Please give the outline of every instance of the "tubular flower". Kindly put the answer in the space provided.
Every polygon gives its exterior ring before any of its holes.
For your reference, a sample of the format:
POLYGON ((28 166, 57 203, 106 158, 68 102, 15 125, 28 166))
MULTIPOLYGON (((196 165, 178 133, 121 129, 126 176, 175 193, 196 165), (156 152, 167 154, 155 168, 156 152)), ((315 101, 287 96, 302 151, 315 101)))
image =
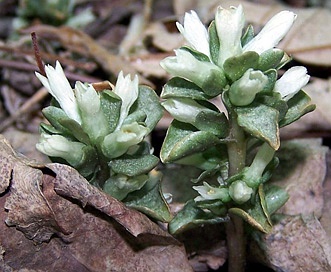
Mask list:
POLYGON ((307 84, 310 78, 311 77, 307 74, 307 70, 305 67, 301 66, 295 66, 286 71, 281 78, 277 80, 275 84, 274 91, 280 93, 283 99, 287 101, 291 98, 307 84))
POLYGON ((223 9, 222 7, 218 7, 215 18, 215 22, 218 36, 219 37, 220 47, 218 63, 221 67, 227 58, 242 54, 241 37, 243 28, 245 24, 245 19, 242 6, 239 4, 238 8, 232 7, 229 9, 223 9))
POLYGON ((185 13, 184 22, 182 26, 178 21, 176 24, 177 27, 180 32, 192 48, 204 54, 210 58, 209 42, 209 38, 208 33, 206 28, 200 20, 196 12, 192 10, 191 13, 185 13))
POLYGON ((288 32, 292 26, 297 16, 293 12, 287 11, 282 11, 271 18, 259 33, 249 42, 243 48, 244 52, 249 51, 254 51, 260 54, 267 50, 272 48, 276 46, 283 38, 288 32))
POLYGON ((45 66, 46 77, 37 72, 35 73, 38 78, 51 95, 55 98, 68 117, 76 121, 81 125, 81 119, 78 108, 77 102, 73 91, 67 79, 59 62, 57 60, 55 70, 52 66, 48 65, 45 66))
POLYGON ((38 144, 36 144, 36 148, 43 153, 51 157, 59 157, 65 159, 69 164, 75 165, 79 163, 82 159, 84 155, 83 149, 86 145, 79 142, 75 142, 71 141, 64 137, 60 135, 56 135, 42 134, 40 140, 38 144))

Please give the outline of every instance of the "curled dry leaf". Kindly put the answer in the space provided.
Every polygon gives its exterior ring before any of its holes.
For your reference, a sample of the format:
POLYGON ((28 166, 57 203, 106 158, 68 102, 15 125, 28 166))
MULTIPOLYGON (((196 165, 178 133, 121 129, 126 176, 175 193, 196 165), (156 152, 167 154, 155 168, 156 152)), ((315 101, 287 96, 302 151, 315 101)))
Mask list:
POLYGON ((100 191, 95 187, 91 185, 73 169, 62 164, 36 165, 26 159, 20 158, 1 135, 0 142, 1 182, 0 186, 2 193, 0 200, 0 245, 4 252, 0 265, 14 270, 27 269, 33 271, 162 271, 192 271, 183 248, 179 242, 142 214, 128 208, 122 203, 100 191))

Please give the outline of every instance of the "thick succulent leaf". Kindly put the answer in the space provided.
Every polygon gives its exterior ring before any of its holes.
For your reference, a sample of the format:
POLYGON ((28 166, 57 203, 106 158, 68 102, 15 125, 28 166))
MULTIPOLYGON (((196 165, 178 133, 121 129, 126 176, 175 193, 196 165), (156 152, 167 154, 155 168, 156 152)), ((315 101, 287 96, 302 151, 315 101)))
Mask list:
POLYGON ((197 131, 196 128, 191 125, 174 120, 169 128, 161 149, 160 157, 163 162, 170 162, 175 161, 189 155, 204 151, 205 150, 220 143, 220 140, 216 136, 211 133, 207 131, 197 131))
POLYGON ((201 111, 197 116, 193 125, 197 128, 202 131, 206 131, 210 132, 220 138, 225 138, 228 134, 229 132, 228 121, 224 113, 222 113, 211 111, 201 111))
POLYGON ((259 54, 253 51, 249 51, 237 56, 236 56, 229 58, 224 62, 223 67, 224 70, 227 76, 233 81, 235 81, 242 77, 245 72, 250 68, 256 69, 258 66, 259 58, 259 54))
POLYGON ((60 134, 63 133, 59 130, 55 128, 51 125, 43 123, 40 123, 40 133, 53 134, 60 134))
POLYGON ((220 46, 219 38, 217 32, 215 21, 212 21, 210 25, 208 30, 209 34, 209 46, 212 62, 216 64, 218 63, 219 54, 220 46))
POLYGON ((69 118, 62 109, 57 107, 52 106, 48 106, 50 107, 47 107, 42 110, 43 114, 45 117, 56 130, 60 131, 63 136, 69 136, 73 137, 81 142, 86 144, 90 144, 90 141, 88 136, 77 122, 69 118))
POLYGON ((163 108, 159 102, 159 98, 154 91, 154 90, 146 86, 139 86, 139 92, 138 97, 134 104, 132 106, 130 110, 130 114, 136 111, 141 111, 145 113, 146 115, 145 124, 149 130, 150 131, 152 131, 163 115, 163 108))
POLYGON ((244 46, 250 41, 254 38, 254 29, 252 25, 248 25, 246 30, 241 39, 242 48, 244 46))
POLYGON ((158 164, 159 160, 156 156, 152 155, 132 156, 128 155, 124 155, 117 159, 115 159, 110 162, 110 166, 113 171, 118 174, 123 174, 129 176, 136 176, 147 172, 151 170, 158 164))
POLYGON ((163 196, 162 192, 160 179, 155 180, 154 178, 150 178, 147 182, 143 188, 138 191, 129 194, 129 195, 124 201, 126 205, 130 207, 140 211, 149 216, 159 221, 165 222, 169 222, 172 218, 169 208, 163 196))
POLYGON ((199 208, 192 199, 185 204, 184 208, 177 213, 173 220, 169 223, 168 228, 170 233, 174 235, 178 234, 184 231, 198 226, 204 224, 215 224, 228 221, 228 217, 219 217, 209 212, 205 212, 203 209, 199 208))
POLYGON ((275 84, 277 79, 278 73, 277 75, 277 70, 273 69, 271 69, 263 73, 268 77, 268 81, 267 83, 263 89, 261 93, 272 93, 274 89, 275 84))
POLYGON ((271 216, 274 213, 281 207, 286 203, 289 198, 289 195, 286 190, 285 190, 278 186, 272 185, 270 186, 264 186, 265 194, 265 200, 268 212, 271 216))
POLYGON ((278 123, 279 113, 277 110, 271 107, 261 104, 255 103, 248 107, 240 107, 234 108, 238 116, 238 123, 245 131, 253 136, 266 142, 273 148, 276 150, 279 148, 280 144, 278 123))
POLYGON ((110 130, 112 132, 114 131, 117 125, 119 119, 121 107, 122 102, 119 96, 118 96, 113 92, 109 90, 105 90, 100 93, 100 105, 103 112, 109 124, 110 130))
POLYGON ((271 94, 273 95, 265 95, 257 96, 256 98, 256 102, 266 105, 275 109, 279 112, 279 120, 282 120, 285 116, 287 112, 288 108, 287 103, 283 100, 281 98, 279 93, 275 93, 275 92, 271 94))
POLYGON ((258 188, 258 194, 260 202, 261 207, 264 214, 266 218, 269 225, 272 226, 272 224, 270 216, 270 212, 269 212, 265 196, 265 192, 264 189, 263 184, 260 184, 258 188))
POLYGON ((73 136, 79 141, 87 145, 89 145, 91 144, 90 139, 88 135, 79 124, 75 121, 71 119, 61 119, 60 121, 59 119, 59 124, 69 130, 70 129, 73 136))
POLYGON ((179 48, 186 51, 193 55, 197 60, 205 62, 210 62, 209 57, 202 53, 187 46, 182 46, 184 47, 179 48))
POLYGON ((176 97, 189 98, 196 100, 208 100, 210 97, 205 94, 202 89, 193 83, 182 78, 178 77, 173 77, 175 78, 170 79, 167 83, 163 88, 161 95, 161 98, 167 99, 168 98, 176 97))
POLYGON ((128 115, 125 119, 123 123, 123 125, 127 124, 131 124, 135 122, 140 123, 144 122, 146 118, 147 117, 145 112, 141 110, 138 110, 128 115))
POLYGON ((93 174, 96 170, 97 165, 98 161, 98 156, 95 149, 94 148, 90 146, 87 146, 83 148, 83 154, 84 154, 82 159, 79 163, 79 164, 73 166, 82 176, 87 177, 93 174))
POLYGON ((262 71, 265 71, 271 69, 275 69, 280 63, 284 55, 284 51, 283 51, 279 49, 269 49, 261 54, 259 58, 258 69, 262 71))
POLYGON ((288 125, 297 120, 304 115, 312 111, 316 108, 316 105, 312 104, 311 103, 311 99, 305 92, 301 90, 292 98, 287 102, 288 108, 288 110, 284 118, 281 120, 280 125, 282 127, 288 125))

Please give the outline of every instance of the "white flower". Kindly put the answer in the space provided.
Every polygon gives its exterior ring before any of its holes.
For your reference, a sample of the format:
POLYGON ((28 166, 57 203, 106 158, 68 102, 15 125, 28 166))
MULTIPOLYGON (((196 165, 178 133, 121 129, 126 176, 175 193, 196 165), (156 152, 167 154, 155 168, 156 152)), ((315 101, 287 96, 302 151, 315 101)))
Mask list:
POLYGON ((229 194, 228 189, 224 188, 219 188, 211 186, 206 182, 205 183, 204 181, 202 186, 193 186, 193 189, 197 191, 200 195, 193 200, 197 201, 214 200, 220 200, 224 202, 228 202, 230 200, 229 198, 229 194))
POLYGON ((291 28, 296 18, 296 14, 292 12, 288 11, 282 11, 271 18, 259 33, 249 42, 243 48, 244 52, 250 51, 254 51, 260 54, 267 50, 272 48, 276 46, 283 38, 291 28))
POLYGON ((253 102, 255 97, 258 92, 262 91, 268 82, 268 77, 260 71, 256 71, 250 68, 244 74, 241 78, 234 82, 230 88, 229 93, 229 98, 232 104, 239 106, 244 106, 248 105, 253 102))
POLYGON ((81 125, 81 118, 79 113, 78 108, 77 102, 72 89, 67 79, 59 62, 57 60, 55 70, 52 66, 48 65, 45 66, 46 77, 36 72, 35 74, 44 86, 48 91, 57 101, 68 117, 76 121, 81 125))
POLYGON ((122 125, 124 120, 128 115, 130 108, 136 100, 138 96, 138 78, 137 74, 131 82, 130 74, 125 77, 123 76, 123 72, 121 71, 118 76, 118 78, 115 87, 113 91, 116 94, 121 98, 122 102, 119 120, 117 126, 116 130, 118 130, 122 125))
POLYGON ((191 53, 183 49, 175 50, 176 57, 168 57, 161 61, 160 64, 162 68, 172 75, 182 77, 194 83, 201 88, 203 87, 206 82, 212 79, 215 85, 219 83, 219 87, 222 88, 224 84, 223 81, 227 81, 219 67, 210 62, 200 61, 194 57, 191 53))
POLYGON ((277 80, 275 84, 274 91, 280 93, 283 99, 287 101, 291 98, 299 91, 308 83, 310 77, 307 73, 307 69, 305 67, 301 66, 295 66, 286 71, 281 78, 277 80))
POLYGON ((217 32, 219 38, 220 44, 220 49, 219 54, 218 65, 222 66, 226 59, 238 55, 242 53, 241 39, 242 33, 243 28, 245 24, 245 19, 242 6, 239 4, 238 8, 232 7, 229 9, 223 9, 222 7, 218 7, 215 17, 215 21, 217 32))
POLYGON ((51 157, 59 157, 64 159, 72 165, 77 165, 82 159, 84 155, 83 149, 85 145, 79 142, 70 141, 66 138, 60 135, 51 135, 42 133, 39 143, 36 144, 36 148, 43 153, 51 157))
POLYGON ((118 157, 126 153, 129 148, 141 142, 146 135, 149 131, 149 129, 135 122, 132 123, 123 125, 121 128, 106 136, 102 144, 102 150, 105 156, 111 159, 118 157))
POLYGON ((196 12, 192 10, 191 13, 185 13, 184 20, 184 26, 177 22, 176 24, 178 29, 192 48, 204 54, 210 58, 209 41, 209 36, 206 28, 200 20, 196 12))
POLYGON ((109 125, 105 116, 102 111, 100 101, 100 97, 92 85, 93 84, 84 84, 81 82, 77 81, 75 85, 75 92, 77 101, 79 108, 82 121, 82 125, 83 129, 87 132, 90 137, 92 141, 97 141, 98 137, 107 135, 109 132, 109 125))
POLYGON ((230 185, 229 189, 229 193, 232 199, 239 204, 241 204, 246 202, 250 199, 253 192, 253 189, 247 186, 245 182, 240 180, 237 180, 230 185))
POLYGON ((193 124, 194 123, 197 116, 201 111, 208 111, 208 108, 205 107, 201 105, 192 99, 188 98, 171 98, 167 99, 162 105, 175 119, 182 122, 189 123, 193 124))

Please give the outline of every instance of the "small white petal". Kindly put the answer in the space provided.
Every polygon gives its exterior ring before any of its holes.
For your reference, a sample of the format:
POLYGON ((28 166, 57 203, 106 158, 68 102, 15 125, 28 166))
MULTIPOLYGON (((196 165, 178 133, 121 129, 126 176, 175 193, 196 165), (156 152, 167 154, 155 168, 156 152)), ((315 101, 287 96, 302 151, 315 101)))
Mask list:
POLYGON ((245 19, 242 6, 239 4, 238 8, 232 7, 229 9, 224 9, 220 6, 217 10, 215 18, 216 28, 220 43, 220 48, 218 64, 222 66, 225 60, 233 56, 238 55, 242 53, 241 41, 242 31, 245 24, 245 19))
POLYGON ((122 101, 121 110, 119 121, 116 129, 120 128, 124 120, 128 115, 130 108, 136 100, 138 96, 138 78, 137 74, 132 81, 130 75, 125 76, 124 78, 122 70, 119 74, 114 90, 113 90, 115 94, 116 94, 120 97, 122 101))
POLYGON ((254 51, 260 54, 267 50, 272 48, 276 46, 283 38, 291 28, 296 18, 296 14, 292 12, 288 11, 282 11, 271 18, 259 33, 248 43, 243 48, 244 52, 249 51, 254 51))
POLYGON ((295 66, 286 71, 280 79, 276 81, 274 90, 275 92, 279 92, 284 100, 288 100, 291 98, 307 84, 310 78, 311 77, 307 74, 307 70, 305 67, 301 66, 295 66))
POLYGON ((52 96, 57 100, 61 107, 68 116, 70 118, 81 124, 81 119, 78 110, 77 102, 72 89, 67 79, 59 62, 57 60, 55 70, 52 66, 48 65, 45 66, 46 78, 38 73, 35 74, 41 82, 52 96))
POLYGON ((176 24, 178 29, 180 32, 184 37, 189 44, 196 50, 210 57, 209 42, 209 38, 207 30, 203 23, 200 20, 196 12, 192 10, 191 13, 186 13, 184 19, 184 26, 177 22, 176 24))
POLYGON ((162 105, 176 120, 183 122, 190 123, 194 123, 197 116, 200 112, 207 109, 195 101, 189 98, 170 98, 163 102, 162 105))

